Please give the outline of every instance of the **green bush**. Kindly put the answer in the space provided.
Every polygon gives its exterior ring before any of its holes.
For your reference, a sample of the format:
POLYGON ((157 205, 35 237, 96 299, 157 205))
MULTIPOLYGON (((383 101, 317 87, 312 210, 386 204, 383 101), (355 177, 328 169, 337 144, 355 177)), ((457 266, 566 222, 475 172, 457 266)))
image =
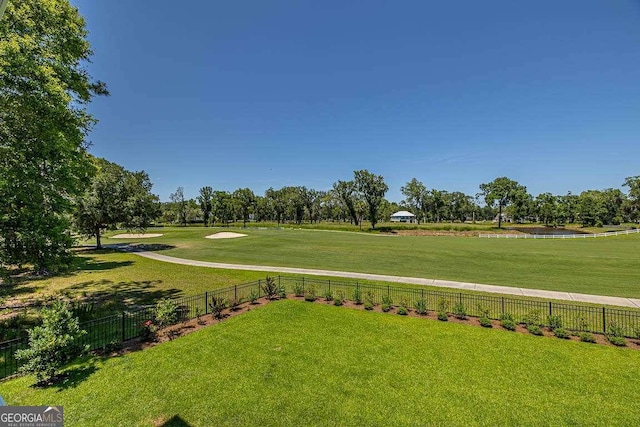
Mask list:
POLYGON ((334 305, 337 306, 342 306, 343 304, 343 298, 336 296, 334 299, 334 305))
POLYGON ((387 312, 391 310, 393 302, 390 296, 388 295, 384 295, 382 296, 382 300, 381 307, 383 312, 387 312))
POLYGON ((444 299, 442 298, 438 300, 437 306, 438 312, 437 316, 438 320, 445 321, 449 320, 448 319, 448 314, 447 316, 448 308, 448 302, 444 299))
POLYGON ((408 310, 407 308, 403 306, 399 306, 397 312, 397 314, 402 315, 406 315, 408 314, 408 310))
POLYGON ((327 301, 328 302, 333 300, 333 293, 329 290, 327 290, 324 294, 325 301, 327 301))
POLYGON ((364 309, 367 310, 372 310, 374 309, 374 305, 370 301, 366 301, 364 304, 364 309))
POLYGON ((446 311, 438 311, 437 315, 437 319, 441 321, 448 321, 448 316, 446 311))
POLYGON ((401 307, 405 307, 404 308, 408 309, 409 305, 409 303, 406 297, 402 296, 404 297, 401 297, 399 303, 397 304, 401 307))
POLYGON ((500 318, 501 322, 503 320, 509 320, 515 323, 515 318, 511 313, 505 312, 506 313, 501 313, 500 318))
POLYGON ((563 328, 563 324, 562 319, 559 315, 549 315, 547 318, 547 322, 549 327, 552 331, 563 328))
POLYGON ((491 328, 492 327, 492 323, 489 317, 482 315, 479 319, 479 321, 480 325, 487 328, 491 328))
POLYGON ((262 289, 266 296, 271 300, 275 298, 279 291, 278 285, 276 284, 275 279, 267 275, 262 285, 262 289))
POLYGON ((357 305, 359 305, 363 303, 362 298, 362 294, 359 288, 357 287, 353 290, 352 301, 357 305))
POLYGON ((213 295, 211 296, 209 306, 211 309, 212 316, 216 319, 220 320, 223 316, 223 311, 226 307, 227 304, 225 299, 222 297, 213 295))
POLYGON ((453 313, 456 318, 463 320, 467 318, 467 313, 465 305, 463 303, 459 302, 460 303, 455 304, 453 308, 453 313))
POLYGON ((293 287, 293 290, 296 297, 300 297, 304 296, 304 287, 302 283, 296 282, 293 287))
POLYGON ((607 335, 607 339, 613 344, 616 346, 626 346, 626 341, 624 337, 609 335, 607 335))
POLYGON ((365 295, 365 302, 370 303, 370 304, 373 308, 375 305, 375 301, 373 293, 371 291, 367 291, 367 292, 365 295))
POLYGON ((421 315, 425 315, 427 312, 427 303, 426 299, 422 298, 420 298, 415 302, 414 306, 416 313, 420 314, 421 315))
POLYGON ((624 337, 624 330, 617 322, 613 321, 611 321, 607 326, 607 336, 620 337, 624 337))
POLYGON ((542 314, 540 310, 530 310, 522 319, 522 323, 524 323, 527 327, 530 326, 540 326, 542 325, 541 318, 542 314))
POLYGON ((531 325, 527 325, 527 329, 531 334, 539 336, 543 335, 543 332, 540 326, 535 324, 529 324, 531 325))
POLYGON ((501 326, 505 329, 511 331, 515 331, 516 329, 516 325, 515 321, 511 319, 506 318, 501 320, 501 326))
POLYGON ((255 304, 259 298, 259 293, 256 289, 252 289, 250 293, 248 298, 251 304, 255 304))
POLYGON ((284 286, 280 288, 278 294, 280 299, 286 299, 287 297, 286 289, 284 286))
POLYGON ((78 344, 81 337, 85 335, 86 331, 80 329, 78 319, 74 317, 67 303, 56 301, 49 307, 45 308, 41 311, 42 325, 29 330, 29 347, 15 352, 15 359, 22 364, 18 371, 27 374, 35 374, 37 383, 41 384, 53 381, 59 369, 66 363, 83 353, 87 348, 78 344))
POLYGON ((580 340, 583 342, 591 343, 595 343, 596 341, 594 335, 588 332, 583 332, 579 334, 580 340))
POLYGON ((314 302, 316 299, 315 291, 315 287, 313 286, 309 286, 306 291, 304 296, 305 300, 306 301, 310 302, 314 302))
POLYGON ((381 306, 382 311, 385 312, 389 312, 392 308, 392 306, 388 304, 382 303, 381 306))
POLYGON ((558 327, 553 330, 556 337, 563 339, 568 339, 570 336, 569 332, 565 330, 565 329, 561 327, 558 327))
POLYGON ((156 305, 156 310, 155 323, 159 330, 169 325, 176 323, 178 318, 177 307, 176 303, 170 299, 161 299, 156 305))

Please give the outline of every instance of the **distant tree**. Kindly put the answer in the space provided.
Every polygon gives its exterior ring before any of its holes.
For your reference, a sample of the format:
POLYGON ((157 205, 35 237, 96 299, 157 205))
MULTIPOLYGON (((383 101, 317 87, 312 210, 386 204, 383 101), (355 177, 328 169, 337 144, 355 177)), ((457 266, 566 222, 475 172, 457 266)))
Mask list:
POLYGON ((170 199, 174 204, 177 210, 177 214, 178 220, 183 226, 187 226, 188 208, 188 203, 184 196, 184 191, 183 187, 178 187, 175 193, 170 193, 170 199))
POLYGON ((465 222, 467 218, 472 216, 473 211, 474 207, 473 198, 461 192, 453 192, 449 194, 449 213, 451 221, 457 220, 461 222, 465 222))
MULTIPOLYGON (((524 187, 519 184, 515 181, 511 180, 506 177, 500 177, 489 183, 485 183, 480 185, 481 194, 484 196, 487 205, 494 206, 497 202, 498 208, 498 228, 501 228, 503 208, 507 206, 520 194, 522 194, 524 187)), ((523 192, 526 193, 526 187, 523 192)))
POLYGON ((160 212, 158 197, 150 193, 152 185, 147 174, 143 171, 133 173, 116 164, 103 159, 94 159, 96 171, 83 195, 76 199, 76 208, 73 214, 73 223, 75 230, 87 237, 95 237, 97 249, 102 248, 101 241, 101 234, 106 228, 121 225, 128 229, 144 230, 159 216, 160 212))
POLYGON ((409 211, 416 215, 417 222, 420 224, 422 218, 426 217, 427 205, 427 199, 428 193, 424 184, 415 178, 414 178, 401 187, 401 191, 405 198, 402 203, 409 211))
POLYGON ((558 208, 557 197, 548 192, 539 194, 536 198, 536 203, 537 213, 540 220, 546 225, 555 224, 559 215, 558 214, 558 208))
POLYGON ((535 202, 532 196, 526 191, 526 187, 520 186, 518 190, 514 194, 513 198, 508 209, 510 215, 515 221, 522 222, 529 221, 535 218, 536 212, 535 202))
POLYGON ((248 188, 242 188, 233 192, 232 199, 236 205, 238 209, 243 220, 243 227, 246 228, 246 223, 249 219, 249 217, 255 205, 255 196, 253 192, 248 188))
POLYGON ((367 205, 368 217, 374 230, 375 226, 379 218, 378 215, 381 203, 388 189, 388 187, 381 175, 376 175, 371 173, 367 170, 361 170, 357 171, 354 171, 354 178, 356 189, 359 191, 367 205))
POLYGON ((629 187, 627 202, 625 204, 625 210, 630 220, 636 222, 640 221, 640 176, 635 176, 631 177, 627 177, 624 182, 623 186, 629 187))
POLYGON ((355 225, 359 224, 358 216, 355 207, 355 203, 357 199, 356 189, 356 185, 354 181, 340 181, 340 180, 333 184, 333 190, 338 199, 341 203, 350 216, 351 220, 355 225))
POLYGON ((211 186, 206 186, 199 189, 199 195, 197 198, 203 217, 204 226, 208 227, 213 208, 213 204, 212 200, 213 196, 213 190, 211 186))
POLYGON ((579 196, 577 208, 577 216, 583 227, 596 226, 603 226, 605 218, 607 214, 607 209, 604 203, 604 199, 601 191, 593 190, 583 191, 579 196))
POLYGON ((272 189, 274 188, 269 188, 265 193, 266 198, 270 200, 274 211, 277 223, 278 229, 279 227, 284 215, 286 210, 287 202, 283 189, 277 190, 272 189))
POLYGON ((215 191, 212 198, 213 202, 213 213, 217 220, 228 226, 229 222, 233 216, 233 208, 231 196, 228 192, 224 191, 215 191))
POLYGON ((0 22, 0 266, 28 265, 40 273, 52 273, 69 268, 73 257, 70 217, 73 210, 72 202, 82 191, 90 169, 85 138, 96 120, 88 113, 86 106, 95 95, 108 95, 104 83, 92 80, 84 64, 92 57, 84 20, 76 8, 66 0, 21 0, 5 3, 5 13, 0 22))

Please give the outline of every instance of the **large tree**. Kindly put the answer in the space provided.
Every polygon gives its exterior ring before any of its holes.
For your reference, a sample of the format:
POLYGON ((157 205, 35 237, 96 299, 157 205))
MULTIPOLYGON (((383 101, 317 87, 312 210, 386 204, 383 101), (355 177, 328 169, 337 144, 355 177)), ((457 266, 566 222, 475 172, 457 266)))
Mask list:
POLYGON ((83 18, 67 0, 22 0, 10 1, 0 24, 0 201, 0 264, 9 265, 31 264, 39 272, 50 272, 66 268, 71 262, 73 240, 69 231, 73 199, 80 194, 90 168, 85 138, 95 121, 85 108, 94 95, 107 95, 106 86, 101 82, 92 80, 83 64, 92 56, 83 18))
POLYGON ((184 188, 179 186, 175 192, 170 194, 169 198, 174 205, 177 214, 178 222, 186 227, 189 210, 189 205, 187 200, 184 195, 184 188))
POLYGON ((215 219, 227 226, 233 215, 233 208, 231 196, 228 192, 224 191, 215 191, 212 198, 213 202, 213 214, 215 217, 215 219))
POLYGON ((640 176, 635 176, 631 177, 627 177, 624 182, 623 186, 629 187, 628 197, 625 206, 625 210, 630 220, 636 222, 640 221, 640 176))
POLYGON ((246 228, 246 223, 249 219, 250 214, 251 214, 256 202, 255 194, 248 188, 240 188, 233 192, 231 197, 234 203, 238 209, 240 213, 243 220, 243 228, 246 228))
POLYGON ((355 206, 358 196, 356 193, 356 186, 354 181, 342 181, 340 180, 333 184, 333 191, 337 198, 341 203, 343 207, 348 213, 352 222, 356 225, 360 224, 359 223, 358 215, 355 206))
POLYGON ((520 195, 526 192, 526 188, 514 181, 506 177, 500 177, 489 183, 484 183, 479 186, 486 203, 490 206, 498 205, 498 228, 501 228, 503 208, 507 206, 515 200, 520 195))
POLYGON ((428 192, 424 184, 415 178, 406 183, 406 185, 401 187, 401 191, 405 198, 402 203, 403 205, 407 207, 409 211, 416 215, 417 222, 420 224, 422 218, 426 215, 427 205, 427 198, 428 192))
POLYGON ((160 214, 158 197, 150 193, 152 185, 147 174, 143 171, 139 172, 131 172, 116 164, 102 159, 94 159, 96 171, 89 185, 82 196, 78 197, 73 217, 74 225, 77 231, 87 237, 96 237, 96 248, 102 248, 101 241, 101 234, 106 228, 120 225, 130 230, 134 229, 140 231, 146 229, 160 214))
POLYGON ((199 189, 199 195, 197 198, 199 205, 203 215, 204 226, 208 228, 209 222, 209 218, 211 217, 213 206, 212 202, 213 194, 213 190, 211 186, 206 186, 199 189))
POLYGON ((368 217, 374 230, 379 217, 379 212, 381 204, 388 189, 388 187, 381 175, 376 175, 371 173, 366 169, 364 170, 354 171, 354 179, 357 190, 361 193, 362 197, 366 203, 368 216, 368 217))

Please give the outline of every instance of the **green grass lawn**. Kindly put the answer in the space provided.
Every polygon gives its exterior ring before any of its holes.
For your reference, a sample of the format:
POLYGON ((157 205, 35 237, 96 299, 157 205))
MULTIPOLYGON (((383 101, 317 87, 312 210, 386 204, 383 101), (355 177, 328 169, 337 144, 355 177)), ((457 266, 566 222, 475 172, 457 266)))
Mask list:
MULTIPOLYGON (((190 259, 247 264, 313 268, 420 277, 571 292, 640 298, 640 271, 636 257, 640 250, 640 235, 601 238, 597 239, 537 240, 514 239, 510 240, 455 237, 395 236, 310 230, 239 229, 207 228, 198 227, 182 228, 159 228, 163 236, 138 242, 168 245, 163 254, 190 259), (248 237, 234 239, 206 240, 205 235, 222 231, 244 232, 248 237)), ((105 238, 105 243, 115 243, 124 241, 105 238)))
POLYGON ((640 417, 640 352, 467 326, 288 300, 277 302, 151 349, 111 359, 90 358, 72 366, 70 380, 62 386, 39 389, 30 387, 34 377, 24 377, 0 383, 0 393, 10 405, 63 405, 67 426, 234 425, 294 426, 323 425, 383 426, 401 425, 635 425, 640 417))

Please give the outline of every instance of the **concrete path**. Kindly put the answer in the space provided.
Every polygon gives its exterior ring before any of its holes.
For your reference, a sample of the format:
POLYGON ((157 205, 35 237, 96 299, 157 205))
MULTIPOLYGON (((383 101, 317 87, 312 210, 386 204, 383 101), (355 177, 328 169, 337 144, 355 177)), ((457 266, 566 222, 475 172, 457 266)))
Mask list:
POLYGON ((237 270, 298 274, 303 275, 337 277, 376 281, 393 282, 468 290, 550 299, 592 303, 598 304, 640 308, 640 299, 563 292, 491 285, 421 278, 386 275, 339 271, 299 268, 231 264, 191 260, 168 256, 153 252, 143 251, 130 247, 118 246, 118 249, 130 252, 143 257, 165 262, 201 267, 237 270))

